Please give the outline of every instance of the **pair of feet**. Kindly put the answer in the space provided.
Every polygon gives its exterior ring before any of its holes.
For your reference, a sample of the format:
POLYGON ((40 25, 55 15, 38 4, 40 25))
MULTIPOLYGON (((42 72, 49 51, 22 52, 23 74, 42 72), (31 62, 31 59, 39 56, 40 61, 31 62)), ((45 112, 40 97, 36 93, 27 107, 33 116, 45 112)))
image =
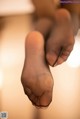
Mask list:
POLYGON ((23 85, 25 94, 27 95, 33 104, 34 105, 38 107, 46 107, 50 104, 52 100, 53 84, 53 78, 50 72, 49 65, 54 66, 56 63, 57 65, 63 63, 68 57, 73 47, 74 41, 74 39, 71 24, 71 19, 69 13, 65 10, 61 9, 63 10, 59 10, 56 14, 54 22, 52 21, 54 20, 44 19, 39 20, 39 21, 36 26, 36 30, 29 33, 26 39, 25 46, 25 60, 23 69, 22 74, 21 80, 23 85), (56 19, 56 23, 55 21, 56 19))

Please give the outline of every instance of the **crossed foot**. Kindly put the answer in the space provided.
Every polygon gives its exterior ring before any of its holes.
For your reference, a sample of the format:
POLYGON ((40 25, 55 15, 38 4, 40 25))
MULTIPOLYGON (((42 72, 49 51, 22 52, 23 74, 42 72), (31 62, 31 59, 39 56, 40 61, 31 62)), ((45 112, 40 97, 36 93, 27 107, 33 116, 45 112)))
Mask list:
POLYGON ((49 63, 52 67, 55 63, 60 64, 65 61, 68 57, 73 47, 74 41, 73 33, 72 30, 70 17, 69 13, 65 10, 60 10, 62 11, 57 12, 57 17, 56 15, 57 23, 55 28, 55 24, 53 24, 53 21, 46 19, 46 20, 44 19, 38 22, 36 30, 29 33, 26 39, 25 46, 25 60, 23 69, 21 79, 24 89, 25 94, 26 94, 31 101, 33 105, 37 106, 38 107, 46 107, 50 104, 52 100, 53 84, 53 78, 50 72, 48 64, 49 66, 49 63), (52 31, 51 35, 50 36, 51 29, 52 31), (48 38, 48 39, 46 42, 45 40, 48 38), (48 36, 48 35, 50 35, 49 39, 48 36), (46 44, 46 49, 45 47, 46 44), (58 36, 57 34, 58 32, 58 36))

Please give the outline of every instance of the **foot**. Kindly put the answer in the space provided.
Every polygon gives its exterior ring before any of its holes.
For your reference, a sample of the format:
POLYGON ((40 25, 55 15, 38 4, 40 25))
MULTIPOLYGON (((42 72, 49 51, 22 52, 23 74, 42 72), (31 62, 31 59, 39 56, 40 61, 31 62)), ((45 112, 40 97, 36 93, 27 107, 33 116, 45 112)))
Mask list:
POLYGON ((73 27, 71 21, 72 23, 71 17, 68 11, 64 9, 60 9, 56 11, 55 16, 55 18, 54 16, 56 22, 55 23, 54 25, 53 23, 53 29, 48 39, 47 38, 46 47, 46 58, 48 62, 51 66, 58 65, 64 62, 65 61, 66 61, 72 50, 74 45, 74 40, 73 27))
POLYGON ((25 61, 22 73, 21 79, 23 86, 25 94, 26 94, 31 101, 33 105, 37 106, 38 107, 46 107, 51 103, 52 99, 52 95, 53 83, 52 76, 51 74, 48 66, 45 59, 44 45, 44 41, 43 37, 40 32, 34 31, 35 32, 31 32, 28 36, 26 40, 25 47, 25 61))

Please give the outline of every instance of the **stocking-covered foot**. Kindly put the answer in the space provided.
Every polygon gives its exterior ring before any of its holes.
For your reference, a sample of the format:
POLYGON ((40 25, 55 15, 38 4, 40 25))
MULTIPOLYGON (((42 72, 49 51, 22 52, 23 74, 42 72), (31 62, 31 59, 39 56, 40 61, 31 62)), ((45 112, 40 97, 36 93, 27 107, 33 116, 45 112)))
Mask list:
POLYGON ((25 60, 23 69, 21 78, 21 82, 22 82, 25 94, 26 94, 31 101, 33 105, 37 106, 38 107, 46 107, 51 103, 52 99, 52 95, 53 83, 52 76, 51 74, 48 66, 45 59, 44 44, 44 39, 41 33, 36 31, 34 31, 30 33, 29 34, 26 39, 25 46, 25 60))

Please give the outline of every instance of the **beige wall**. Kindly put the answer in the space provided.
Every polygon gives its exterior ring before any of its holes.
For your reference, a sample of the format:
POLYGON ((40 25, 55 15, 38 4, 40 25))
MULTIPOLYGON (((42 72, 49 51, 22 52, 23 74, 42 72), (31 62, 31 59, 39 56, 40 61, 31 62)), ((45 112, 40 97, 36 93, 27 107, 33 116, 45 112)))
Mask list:
MULTIPOLYGON (((3 84, 1 89, 0 90, 0 101, 2 101, 0 105, 1 112, 2 111, 8 111, 9 117, 9 119, 36 119, 34 113, 36 111, 28 99, 24 94, 22 86, 20 80, 21 73, 23 65, 24 59, 24 43, 26 34, 29 32, 30 28, 31 21, 29 16, 21 15, 23 16, 18 16, 8 17, 4 18, 5 24, 5 25, 2 31, 1 30, 0 45, 0 66, 1 68, 0 69, 3 73, 3 84)), ((38 116, 37 119, 79 119, 80 119, 80 113, 79 115, 80 109, 80 67, 78 68, 70 68, 65 62, 64 64, 54 68, 51 68, 52 73, 54 78, 54 85, 53 96, 53 100, 51 104, 48 109, 39 110, 38 115, 40 112, 40 118, 38 116)))
POLYGON ((34 11, 34 7, 31 1, 32 0, 0 0, 0 16, 10 15, 14 14, 12 15, 17 14, 21 14, 32 13, 34 11))
POLYGON ((1 110, 4 111, 8 111, 9 115, 9 119, 24 119, 29 118, 27 119, 32 119, 32 117, 33 111, 32 113, 33 108, 31 103, 30 103, 28 99, 24 94, 22 86, 20 80, 21 74, 24 58, 24 45, 25 37, 29 31, 30 27, 30 20, 29 16, 26 16, 25 15, 21 16, 9 17, 5 18, 5 26, 2 32, 1 37, 1 49, 0 53, 1 57, 0 61, 1 65, 1 70, 3 73, 3 83, 1 91, 1 95, 0 98, 2 98, 2 103, 1 110))

